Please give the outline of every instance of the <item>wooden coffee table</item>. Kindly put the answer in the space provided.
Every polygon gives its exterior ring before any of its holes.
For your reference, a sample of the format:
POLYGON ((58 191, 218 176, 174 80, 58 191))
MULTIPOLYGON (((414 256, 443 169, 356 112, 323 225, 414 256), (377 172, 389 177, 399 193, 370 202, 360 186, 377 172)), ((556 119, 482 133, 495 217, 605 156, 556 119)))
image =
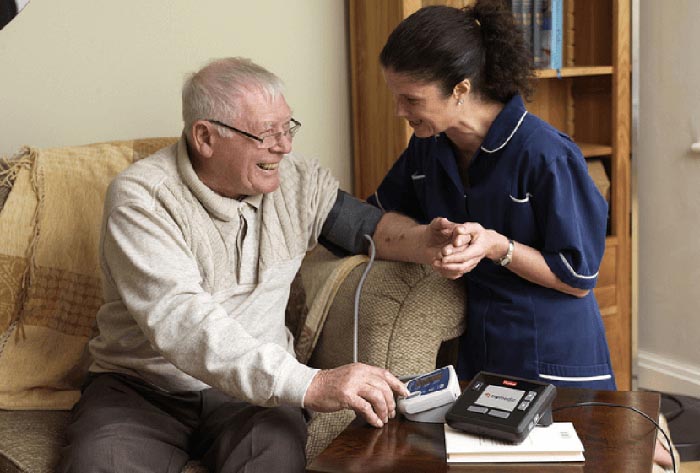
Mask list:
MULTIPOLYGON (((308 472, 344 473, 351 472, 436 472, 459 471, 500 472, 642 472, 647 473, 651 472, 656 434, 655 427, 639 414, 627 409, 595 406, 566 409, 553 413, 556 422, 572 421, 585 447, 585 462, 565 463, 542 463, 447 465, 446 460, 443 428, 442 424, 426 424, 411 422, 399 415, 379 430, 356 418, 307 468, 308 472)), ((659 415, 660 397, 658 393, 621 391, 614 392, 564 388, 558 388, 554 408, 581 402, 593 401, 620 404, 637 408, 656 420, 659 415)))

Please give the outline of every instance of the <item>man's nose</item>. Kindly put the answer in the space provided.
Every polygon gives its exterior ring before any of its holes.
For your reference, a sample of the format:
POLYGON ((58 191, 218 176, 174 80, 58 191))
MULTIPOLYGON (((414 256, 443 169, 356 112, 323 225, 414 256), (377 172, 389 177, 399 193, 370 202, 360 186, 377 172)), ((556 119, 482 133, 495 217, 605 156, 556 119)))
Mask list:
POLYGON ((292 137, 288 134, 283 133, 277 140, 274 146, 270 148, 270 152, 278 154, 287 154, 291 152, 292 148, 292 137))

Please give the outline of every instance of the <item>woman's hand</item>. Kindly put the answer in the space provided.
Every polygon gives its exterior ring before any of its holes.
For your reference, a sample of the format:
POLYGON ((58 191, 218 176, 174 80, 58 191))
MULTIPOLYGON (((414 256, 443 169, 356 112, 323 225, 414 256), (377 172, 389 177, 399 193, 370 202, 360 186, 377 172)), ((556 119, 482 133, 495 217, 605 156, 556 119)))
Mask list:
POLYGON ((453 224, 451 242, 443 247, 441 257, 433 262, 433 268, 446 278, 456 279, 473 270, 484 257, 494 260, 501 258, 508 250, 508 239, 493 230, 484 229, 479 223, 468 222, 463 224, 453 224))

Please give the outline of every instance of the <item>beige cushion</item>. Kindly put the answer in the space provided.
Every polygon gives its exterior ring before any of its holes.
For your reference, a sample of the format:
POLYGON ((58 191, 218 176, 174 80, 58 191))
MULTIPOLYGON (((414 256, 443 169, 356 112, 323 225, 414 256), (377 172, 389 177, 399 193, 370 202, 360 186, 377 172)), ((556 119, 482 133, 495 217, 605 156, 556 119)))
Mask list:
POLYGON ((68 420, 69 412, 63 411, 26 411, 20 412, 0 411, 0 438, 2 442, 0 450, 0 472, 7 473, 23 472, 40 473, 51 473, 59 458, 61 448, 65 442, 64 430, 68 420))
MULTIPOLYGON (((305 306, 295 308, 299 313, 297 317, 295 334, 295 351, 298 360, 303 363, 307 363, 311 357, 323 328, 330 308, 338 291, 348 275, 359 265, 368 261, 367 257, 363 255, 350 256, 343 258, 339 258, 319 244, 315 249, 308 253, 298 275, 292 290, 301 288, 304 292, 305 306)), ((294 299, 290 299, 296 306, 300 302, 296 293, 294 299)), ((288 314, 292 308, 291 304, 288 308, 288 314)), ((289 316, 287 321, 289 327, 289 316)))
POLYGON ((30 164, 11 168, 16 178, 0 215, 0 315, 0 409, 69 409, 79 397, 78 389, 87 370, 86 344, 94 329, 94 316, 101 302, 101 284, 97 249, 104 194, 111 179, 132 162, 174 141, 170 139, 139 140, 47 149, 24 148, 18 155, 18 163, 30 164))

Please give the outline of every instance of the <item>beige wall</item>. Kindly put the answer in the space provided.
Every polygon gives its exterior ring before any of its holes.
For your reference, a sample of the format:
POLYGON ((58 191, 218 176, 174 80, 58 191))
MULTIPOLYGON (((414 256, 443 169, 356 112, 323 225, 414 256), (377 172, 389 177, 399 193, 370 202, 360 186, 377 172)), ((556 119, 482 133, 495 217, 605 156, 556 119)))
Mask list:
POLYGON ((180 88, 185 74, 198 68, 211 58, 230 56, 247 56, 279 75, 286 83, 287 99, 303 126, 295 142, 295 151, 308 157, 317 158, 334 172, 344 189, 351 189, 351 127, 345 10, 344 0, 211 0, 200 2, 187 0, 123 1, 93 0, 34 0, 0 33, 0 156, 12 153, 21 145, 54 146, 151 136, 178 136, 181 130, 180 88))
POLYGON ((639 4, 639 73, 637 77, 639 88, 639 107, 637 137, 633 165, 637 176, 638 240, 638 374, 640 387, 691 395, 700 397, 700 155, 689 152, 691 144, 700 140, 700 57, 697 50, 700 43, 700 29, 697 24, 700 14, 700 2, 696 0, 675 0, 671 3, 641 0, 639 4))

